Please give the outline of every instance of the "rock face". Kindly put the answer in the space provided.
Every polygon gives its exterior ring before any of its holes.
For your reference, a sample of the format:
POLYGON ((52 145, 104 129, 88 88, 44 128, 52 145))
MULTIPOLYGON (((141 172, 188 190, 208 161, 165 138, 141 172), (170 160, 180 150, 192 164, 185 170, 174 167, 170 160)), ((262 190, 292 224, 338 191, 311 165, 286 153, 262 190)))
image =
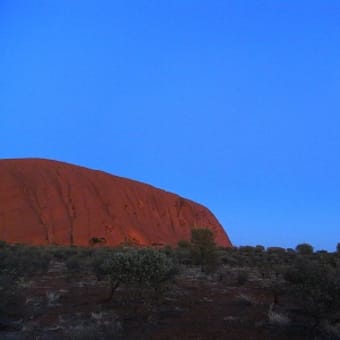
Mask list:
POLYGON ((11 159, 9 160, 0 160, 0 239, 12 243, 80 245, 86 246, 96 244, 117 245, 125 242, 142 245, 174 244, 183 239, 189 240, 192 227, 208 227, 215 233, 217 245, 231 246, 230 240, 217 220, 209 210, 203 206, 178 196, 142 183, 73 165, 55 161, 39 159, 11 159))

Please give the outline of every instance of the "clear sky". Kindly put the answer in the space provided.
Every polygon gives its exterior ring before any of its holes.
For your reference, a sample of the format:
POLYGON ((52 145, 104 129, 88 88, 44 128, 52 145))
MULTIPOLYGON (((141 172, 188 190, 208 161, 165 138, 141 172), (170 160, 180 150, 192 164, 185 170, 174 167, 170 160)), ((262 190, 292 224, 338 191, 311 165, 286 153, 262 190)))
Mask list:
POLYGON ((248 0, 160 0, 111 0, 0 0, 0 158, 38 157, 55 159, 106 171, 110 173, 142 181, 204 204, 216 215, 235 245, 256 245, 294 247, 299 243, 309 242, 317 249, 334 250, 340 236, 340 0, 321 0, 248 0))

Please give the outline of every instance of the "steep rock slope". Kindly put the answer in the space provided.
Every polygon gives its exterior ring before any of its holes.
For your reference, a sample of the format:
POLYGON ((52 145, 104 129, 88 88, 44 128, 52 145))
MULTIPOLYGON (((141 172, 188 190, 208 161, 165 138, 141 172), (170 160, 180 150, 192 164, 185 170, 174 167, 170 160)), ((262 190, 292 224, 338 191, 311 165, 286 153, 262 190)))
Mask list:
POLYGON ((139 182, 111 175, 103 172, 56 161, 40 159, 0 159, 0 239, 10 242, 41 244, 89 245, 98 242, 108 245, 117 245, 123 242, 129 242, 142 245, 163 244, 175 245, 180 239, 189 239, 192 227, 208 227, 215 233, 217 244, 225 246, 231 246, 230 240, 213 214, 206 207, 176 195, 139 182))

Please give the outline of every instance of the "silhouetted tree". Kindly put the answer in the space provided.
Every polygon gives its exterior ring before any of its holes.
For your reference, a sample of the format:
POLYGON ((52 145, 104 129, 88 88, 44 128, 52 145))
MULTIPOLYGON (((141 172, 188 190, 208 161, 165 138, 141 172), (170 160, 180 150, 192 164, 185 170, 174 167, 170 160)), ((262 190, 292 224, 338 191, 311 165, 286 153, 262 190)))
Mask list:
POLYGON ((201 266, 201 271, 208 270, 212 270, 217 263, 216 251, 216 247, 215 240, 213 232, 209 229, 205 228, 198 228, 192 229, 191 236, 191 250, 194 262, 201 266))
POLYGON ((340 243, 337 243, 336 250, 337 254, 340 255, 340 243))
POLYGON ((309 255, 313 254, 314 248, 313 250, 313 246, 307 243, 297 244, 296 249, 297 253, 303 255, 309 255))

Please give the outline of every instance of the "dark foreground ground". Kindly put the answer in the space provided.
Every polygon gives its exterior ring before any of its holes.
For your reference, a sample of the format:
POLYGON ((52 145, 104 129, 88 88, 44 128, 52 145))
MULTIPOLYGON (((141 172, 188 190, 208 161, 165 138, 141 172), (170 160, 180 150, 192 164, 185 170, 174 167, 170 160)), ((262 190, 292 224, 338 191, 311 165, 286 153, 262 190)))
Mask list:
MULTIPOLYGON (((310 332, 294 322, 282 307, 280 299, 274 306, 274 297, 272 285, 272 278, 270 273, 265 277, 254 269, 248 269, 245 278, 240 275, 240 268, 223 265, 212 274, 202 273, 199 267, 182 267, 180 273, 158 301, 147 302, 139 297, 140 292, 123 287, 117 290, 112 300, 106 301, 109 294, 109 286, 107 281, 98 281, 93 274, 74 273, 70 274, 66 269, 64 262, 52 260, 47 273, 24 280, 19 285, 17 304, 12 308, 20 311, 20 316, 1 320, 0 339, 132 339, 238 339, 312 339, 310 332)), ((283 295, 279 298, 287 305, 286 297, 283 295)), ((287 303, 293 306, 293 301, 287 303)), ((242 268, 243 274, 246 268, 242 268)))

